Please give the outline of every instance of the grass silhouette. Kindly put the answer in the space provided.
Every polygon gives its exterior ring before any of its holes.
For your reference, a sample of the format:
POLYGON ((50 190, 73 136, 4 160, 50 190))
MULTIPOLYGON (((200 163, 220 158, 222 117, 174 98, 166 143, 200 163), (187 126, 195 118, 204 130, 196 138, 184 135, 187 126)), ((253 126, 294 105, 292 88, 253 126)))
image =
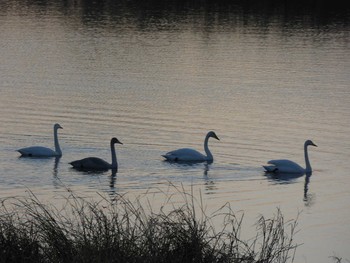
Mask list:
POLYGON ((64 207, 60 210, 51 205, 42 204, 32 192, 28 197, 3 199, 0 208, 0 262, 136 262, 211 262, 242 262, 246 263, 269 262, 293 262, 296 245, 293 240, 298 220, 285 221, 279 208, 272 218, 260 217, 256 224, 256 236, 247 241, 241 240, 240 235, 243 220, 243 216, 237 217, 228 204, 224 205, 211 216, 205 214, 201 200, 196 200, 192 194, 188 194, 181 188, 181 193, 184 202, 179 205, 171 204, 171 195, 167 201, 171 208, 162 207, 156 212, 152 211, 151 204, 145 207, 141 198, 131 201, 122 195, 118 195, 110 201, 103 197, 98 201, 88 201, 72 193, 66 198, 64 207), (213 218, 222 220, 222 227, 219 232, 213 227, 213 218))

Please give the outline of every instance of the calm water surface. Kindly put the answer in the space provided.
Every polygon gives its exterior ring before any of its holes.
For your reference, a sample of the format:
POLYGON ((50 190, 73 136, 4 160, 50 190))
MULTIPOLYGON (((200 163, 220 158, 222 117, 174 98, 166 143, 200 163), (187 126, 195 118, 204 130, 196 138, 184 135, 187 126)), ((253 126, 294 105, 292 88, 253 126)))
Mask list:
POLYGON ((201 195, 208 212, 213 211, 228 202, 236 212, 244 211, 249 237, 254 235, 254 223, 260 214, 270 217, 280 208, 287 219, 294 219, 300 212, 296 241, 304 244, 297 249, 296 262, 330 262, 333 255, 350 259, 350 106, 350 28, 347 20, 318 20, 306 14, 285 17, 278 14, 263 15, 233 7, 229 10, 194 8, 189 7, 142 9, 130 6, 97 5, 90 6, 80 2, 29 2, 24 5, 16 1, 2 1, 0 11, 0 197, 24 195, 29 188, 40 198, 48 202, 59 202, 68 188, 84 196, 95 198, 102 194, 113 196, 117 193, 126 193, 132 196, 148 195, 155 207, 163 203, 162 193, 173 192, 170 183, 201 195), (306 139, 312 139, 319 147, 310 149, 309 154, 314 171, 311 177, 284 178, 278 179, 265 176, 261 165, 274 158, 288 158, 304 165, 303 144, 306 139), (208 130, 214 130, 221 139, 209 141, 215 159, 212 164, 184 165, 165 163, 160 156, 167 151, 182 147, 192 147, 202 151, 204 137, 208 130), (110 161, 109 140, 116 135, 124 144, 117 147, 119 170, 116 176, 109 173, 83 173, 71 169, 68 163, 73 160, 95 155, 110 161), (63 154, 61 159, 46 159, 20 158, 15 149, 33 145, 53 146, 52 125, 57 122, 65 128, 58 133, 63 154))

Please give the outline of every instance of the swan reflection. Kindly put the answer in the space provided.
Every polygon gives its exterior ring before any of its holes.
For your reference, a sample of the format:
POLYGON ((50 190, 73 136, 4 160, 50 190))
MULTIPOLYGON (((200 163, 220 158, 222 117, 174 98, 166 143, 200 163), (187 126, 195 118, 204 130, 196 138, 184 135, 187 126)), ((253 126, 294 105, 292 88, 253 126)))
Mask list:
POLYGON ((205 182, 204 182, 206 193, 206 194, 210 194, 214 192, 218 189, 217 188, 213 179, 208 176, 208 173, 210 169, 210 165, 209 163, 205 163, 204 165, 204 169, 203 176, 205 182))
POLYGON ((110 176, 110 182, 109 186, 110 188, 108 192, 108 193, 112 198, 116 193, 116 189, 115 185, 117 176, 117 169, 112 169, 112 172, 110 176))
POLYGON ((308 193, 309 188, 310 178, 312 173, 308 173, 305 175, 304 192, 304 197, 303 199, 305 206, 309 207, 313 205, 315 202, 314 194, 308 193))
POLYGON ((313 195, 309 193, 310 178, 312 174, 312 172, 302 173, 279 173, 273 172, 275 173, 265 173, 264 175, 277 184, 290 184, 295 183, 297 179, 302 177, 305 176, 304 186, 303 191, 303 197, 304 205, 309 207, 313 205, 315 201, 313 195))
POLYGON ((111 198, 115 196, 117 192, 116 182, 117 178, 118 169, 110 169, 111 173, 108 172, 108 170, 100 170, 96 171, 83 169, 78 169, 71 167, 71 170, 76 171, 77 174, 81 174, 82 176, 80 180, 79 181, 83 180, 87 180, 88 182, 89 187, 96 188, 97 188, 108 194, 111 198))
POLYGON ((62 157, 55 157, 54 165, 53 169, 53 173, 52 173, 54 177, 54 178, 58 178, 58 168, 59 162, 61 158, 62 157))
POLYGON ((279 184, 286 184, 295 183, 296 180, 301 177, 304 176, 305 173, 286 173, 278 172, 274 172, 272 173, 265 173, 265 176, 271 179, 279 184))
POLYGON ((190 170, 195 168, 199 168, 203 167, 204 171, 204 174, 207 174, 209 170, 209 165, 212 163, 210 162, 204 161, 206 162, 186 162, 176 161, 178 162, 172 161, 168 161, 164 160, 163 162, 165 166, 174 167, 185 171, 190 170))

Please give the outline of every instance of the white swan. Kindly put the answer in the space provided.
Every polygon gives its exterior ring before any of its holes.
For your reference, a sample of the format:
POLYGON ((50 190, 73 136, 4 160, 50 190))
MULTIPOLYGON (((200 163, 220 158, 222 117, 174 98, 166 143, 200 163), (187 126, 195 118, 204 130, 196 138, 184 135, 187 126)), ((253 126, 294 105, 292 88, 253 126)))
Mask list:
POLYGON ((118 169, 118 165, 117 160, 116 153, 114 145, 117 143, 122 144, 117 138, 112 138, 110 144, 112 160, 112 163, 110 164, 102 159, 95 157, 89 157, 71 162, 70 163, 73 167, 73 168, 81 170, 101 170, 99 171, 111 169, 116 170, 118 169))
POLYGON ((169 152, 164 155, 162 155, 167 161, 182 162, 205 162, 203 161, 212 162, 213 160, 213 156, 210 151, 208 145, 208 141, 210 137, 212 137, 218 140, 220 140, 219 139, 215 133, 215 132, 211 131, 207 133, 207 134, 204 141, 204 148, 206 155, 204 155, 197 151, 193 149, 188 148, 184 148, 172 151, 169 152))
POLYGON ((305 158, 306 168, 301 167, 301 166, 294 162, 289 160, 283 160, 285 159, 279 160, 271 160, 267 163, 272 165, 269 166, 262 166, 265 168, 266 172, 283 173, 311 173, 312 171, 308 155, 308 149, 307 147, 311 145, 316 147, 318 146, 311 141, 312 140, 306 140, 304 144, 304 154, 305 158))
POLYGON ((28 147, 17 150, 22 156, 27 157, 58 157, 62 156, 62 152, 59 145, 58 138, 57 134, 58 134, 57 130, 60 129, 64 129, 60 126, 61 125, 57 123, 53 125, 54 135, 54 142, 55 150, 53 150, 49 148, 40 146, 36 146, 28 147))

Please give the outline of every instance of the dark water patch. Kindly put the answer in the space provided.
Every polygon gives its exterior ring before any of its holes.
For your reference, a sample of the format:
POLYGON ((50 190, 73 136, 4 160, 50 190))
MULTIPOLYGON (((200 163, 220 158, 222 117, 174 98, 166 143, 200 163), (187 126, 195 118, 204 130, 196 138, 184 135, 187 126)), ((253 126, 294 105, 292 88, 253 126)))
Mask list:
POLYGON ((311 26, 324 26, 329 25, 348 26, 350 19, 350 6, 344 1, 317 1, 313 0, 303 1, 284 1, 272 0, 258 1, 254 0, 246 1, 235 1, 223 0, 219 1, 211 0, 202 1, 184 0, 179 1, 171 0, 166 1, 156 0, 152 0, 142 1, 138 0, 130 1, 116 1, 112 0, 96 1, 91 0, 73 1, 34 0, 32 1, 2 1, 0 14, 10 13, 14 11, 22 13, 24 15, 30 11, 40 15, 51 13, 55 10, 66 16, 78 18, 83 24, 88 25, 92 22, 95 26, 97 21, 102 25, 107 21, 112 21, 117 24, 134 22, 140 29, 146 28, 151 24, 157 23, 159 27, 156 29, 170 27, 181 20, 187 22, 191 21, 195 24, 200 22, 206 25, 220 24, 229 21, 233 23, 237 22, 238 18, 245 23, 256 23, 269 24, 277 19, 284 25, 299 23, 311 26))

